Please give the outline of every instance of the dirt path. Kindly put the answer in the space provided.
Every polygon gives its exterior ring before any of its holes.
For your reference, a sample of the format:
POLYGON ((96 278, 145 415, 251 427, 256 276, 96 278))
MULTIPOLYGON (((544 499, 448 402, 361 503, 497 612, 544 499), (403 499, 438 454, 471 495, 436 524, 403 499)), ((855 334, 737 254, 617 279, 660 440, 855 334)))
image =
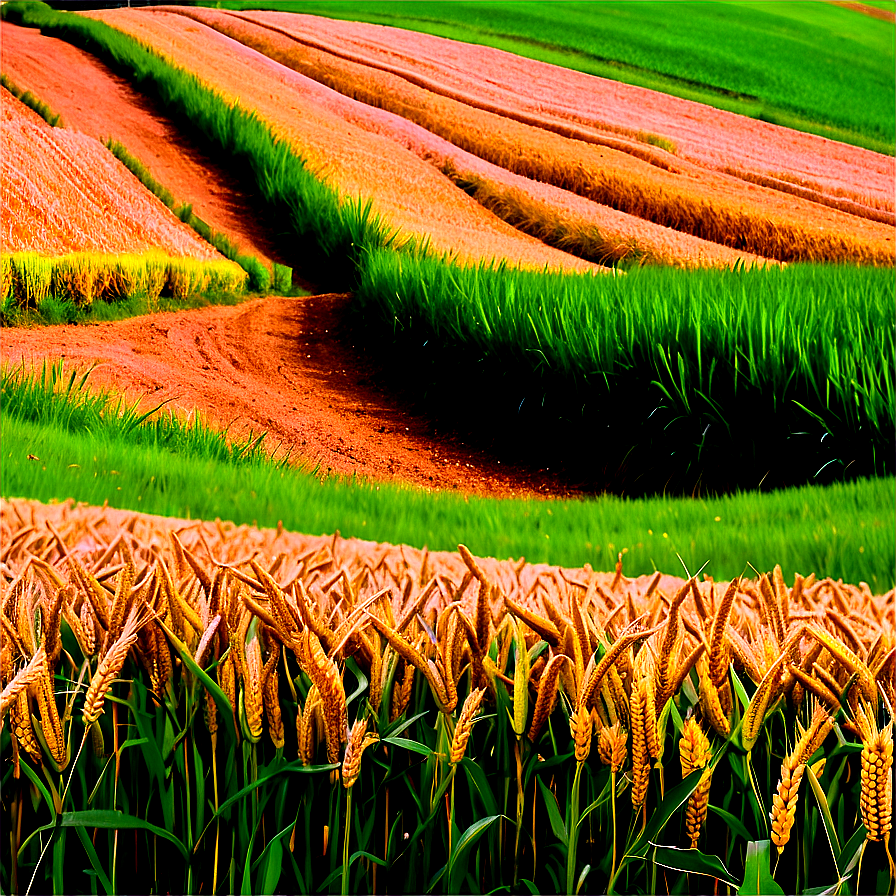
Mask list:
POLYGON ((101 140, 110 137, 119 141, 148 168, 160 183, 172 192, 178 201, 192 203, 195 214, 216 230, 224 233, 246 252, 257 256, 269 265, 272 260, 291 266, 291 262, 278 251, 271 236, 256 220, 256 214, 245 195, 234 188, 234 177, 184 136, 145 96, 134 90, 126 80, 115 75, 93 56, 62 40, 42 35, 38 30, 3 22, 0 62, 3 71, 19 88, 30 90, 62 117, 65 126, 101 140))
POLYGON ((64 358, 67 364, 98 364, 90 382, 119 389, 151 406, 166 400, 187 414, 195 408, 221 427, 230 425, 232 434, 267 431, 271 450, 280 442, 319 467, 320 471, 383 480, 398 479, 429 489, 455 489, 501 497, 571 495, 576 492, 546 472, 520 470, 435 431, 427 419, 410 414, 406 405, 377 385, 377 366, 361 351, 352 346, 343 329, 343 313, 349 298, 341 294, 296 298, 264 298, 236 306, 167 313, 107 324, 29 329, 4 329, 0 334, 0 361, 11 362, 64 358))
POLYGON ((833 0, 834 5, 840 6, 885 21, 892 22, 896 21, 896 12, 880 8, 861 2, 849 2, 849 0, 833 0))

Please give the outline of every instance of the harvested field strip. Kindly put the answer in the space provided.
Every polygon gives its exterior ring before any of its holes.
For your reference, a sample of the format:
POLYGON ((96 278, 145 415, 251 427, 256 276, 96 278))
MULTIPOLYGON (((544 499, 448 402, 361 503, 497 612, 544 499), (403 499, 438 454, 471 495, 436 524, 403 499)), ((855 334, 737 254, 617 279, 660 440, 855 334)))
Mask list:
POLYGON ((210 25, 303 74, 319 80, 351 98, 402 115, 469 152, 517 174, 560 187, 614 209, 704 239, 757 255, 786 261, 801 260, 858 261, 891 264, 895 240, 891 228, 769 190, 653 151, 655 158, 671 171, 632 157, 629 153, 581 142, 589 134, 568 124, 560 127, 562 135, 543 130, 544 120, 505 108, 494 110, 465 93, 446 97, 421 88, 412 73, 402 69, 400 75, 361 62, 365 57, 331 55, 307 44, 299 25, 290 14, 254 14, 251 19, 214 10, 181 10, 184 15, 210 25))
MULTIPOLYGON (((487 59, 518 55, 529 71, 569 69, 569 80, 606 81, 606 89, 595 91, 595 103, 604 106, 603 118, 630 128, 635 120, 643 131, 664 134, 664 128, 651 126, 650 119, 663 118, 661 103, 643 102, 646 95, 659 93, 670 121, 696 100, 720 120, 727 110, 751 117, 772 144, 779 124, 893 155, 893 30, 826 5, 769 7, 691 3, 680 6, 681 16, 672 20, 662 3, 630 4, 574 2, 546 10, 527 3, 489 2, 448 6, 440 2, 337 2, 226 0, 221 7, 252 10, 263 8, 348 20, 359 43, 387 54, 429 58, 436 67, 465 41, 477 46, 483 79, 492 80, 492 68, 482 63, 487 59), (640 100, 640 112, 633 118, 625 105, 640 100), (854 74, 845 82, 839 75, 847 70, 854 74), (396 26, 387 30, 364 21, 396 26), (435 44, 449 48, 441 58, 435 44)), ((531 101, 542 102, 541 79, 515 80, 532 88, 531 101)), ((686 135, 689 126, 683 119, 677 127, 686 135)), ((569 105, 580 108, 578 96, 569 105)))
POLYGON ((97 508, 17 502, 2 507, 4 660, 0 674, 8 734, 3 742, 4 790, 18 824, 10 825, 13 862, 3 862, 1 886, 19 892, 24 876, 74 893, 105 877, 110 891, 132 891, 150 866, 158 893, 237 890, 302 892, 377 892, 490 892, 525 877, 538 892, 572 892, 580 873, 598 890, 660 891, 651 875, 662 862, 669 891, 681 889, 696 869, 737 888, 750 874, 758 839, 764 879, 791 893, 830 883, 839 862, 863 862, 855 883, 889 881, 885 842, 892 825, 893 592, 878 596, 867 586, 774 570, 732 582, 630 575, 622 563, 609 574, 476 557, 463 546, 449 554, 216 523, 161 519, 97 508), (799 859, 815 849, 824 823, 837 846, 833 864, 799 859), (39 831, 61 827, 51 862, 42 863, 39 831), (797 813, 798 779, 805 774, 820 799, 805 794, 797 813), (41 775, 67 778, 55 802, 41 775), (127 831, 128 862, 116 860, 119 827, 127 831), (771 834, 779 853, 771 870, 767 809, 774 801, 771 834), (680 870, 680 844, 701 847, 680 870), (112 755, 119 756, 114 775, 103 773, 112 755), (706 824, 710 801, 718 818, 706 824))
POLYGON ((691 498, 556 500, 495 500, 442 491, 434 494, 393 484, 332 478, 325 481, 262 455, 276 446, 247 436, 231 442, 193 417, 186 424, 164 412, 147 417, 112 392, 98 399, 86 390, 83 375, 53 364, 36 377, 17 368, 6 368, 3 383, 3 498, 27 495, 43 501, 73 499, 175 517, 221 518, 273 527, 281 521, 289 530, 315 534, 340 531, 345 535, 450 551, 454 539, 461 539, 479 553, 573 566, 587 560, 597 569, 611 570, 620 551, 630 574, 648 574, 657 568, 679 570, 681 559, 692 571, 711 561, 706 571, 717 578, 741 574, 749 563, 759 570, 779 561, 788 576, 811 569, 850 581, 866 581, 879 591, 894 585, 892 558, 896 544, 892 520, 893 478, 695 500, 691 498))
POLYGON ((364 325, 403 347, 395 363, 398 378, 412 377, 430 408, 453 409, 454 422, 497 435, 503 429, 548 451, 551 443, 562 445, 562 453, 630 491, 672 489, 754 487, 767 475, 777 485, 809 481, 827 466, 827 474, 848 466, 861 475, 890 472, 896 409, 892 371, 896 362, 896 344, 892 329, 893 276, 885 270, 817 266, 731 272, 636 269, 624 276, 596 278, 517 272, 498 267, 458 268, 433 259, 382 252, 372 256, 362 268, 355 304, 364 325), (828 440, 839 447, 826 454, 817 450, 828 440))
POLYGON ((33 252, 56 256, 77 252, 112 254, 160 250, 172 255, 210 261, 223 259, 213 248, 177 219, 154 197, 150 195, 102 145, 85 135, 49 127, 4 90, 0 92, 3 146, 0 195, 0 247, 4 253, 33 252))
MULTIPOLYGON (((544 65, 521 56, 395 28, 386 29, 355 22, 336 22, 320 17, 252 12, 242 17, 281 29, 286 27, 307 44, 337 56, 339 69, 352 59, 367 67, 366 80, 371 77, 371 67, 381 73, 393 71, 407 84, 425 87, 423 97, 433 93, 587 141, 598 140, 667 168, 673 160, 649 146, 670 147, 678 157, 718 171, 731 166, 738 172, 788 178, 825 194, 851 196, 856 202, 893 211, 894 158, 887 156, 714 109, 659 93, 584 75, 567 68, 544 65)), ((893 92, 892 78, 887 74, 886 88, 876 98, 893 92)), ((588 14, 587 7, 580 9, 580 19, 588 14)))
MULTIPOLYGON (((460 147, 403 116, 419 119, 416 106, 403 104, 391 112, 378 109, 386 98, 376 91, 359 97, 351 90, 348 100, 332 97, 329 104, 350 124, 387 137, 443 171, 464 188, 475 182, 479 188, 470 192, 481 204, 515 227, 559 249, 600 264, 633 254, 648 260, 685 266, 730 266, 739 260, 749 264, 756 263, 756 256, 693 237, 584 199, 566 190, 551 186, 544 177, 534 180, 484 160, 462 148, 468 141, 469 127, 455 128, 444 135, 459 141, 460 147), (370 107, 355 101, 353 97, 373 103, 370 107)), ((326 74, 335 70, 331 66, 307 74, 316 76, 335 89, 339 86, 326 74)), ((486 123, 494 131, 504 120, 486 123)), ((240 30, 227 28, 227 33, 235 38, 240 30)), ((344 92, 349 86, 343 77, 340 82, 344 92)), ((265 41, 261 42, 253 48, 264 49, 265 41)))
POLYGON ((179 301, 199 293, 236 293, 245 292, 248 276, 238 265, 224 259, 203 261, 193 258, 179 258, 151 252, 142 255, 132 254, 103 255, 87 253, 77 253, 47 258, 34 253, 18 253, 0 256, 3 272, 0 288, 0 304, 5 314, 12 310, 37 309, 48 298, 69 301, 78 306, 89 306, 96 300, 107 302, 125 302, 137 297, 144 297, 151 305, 163 294, 179 301))

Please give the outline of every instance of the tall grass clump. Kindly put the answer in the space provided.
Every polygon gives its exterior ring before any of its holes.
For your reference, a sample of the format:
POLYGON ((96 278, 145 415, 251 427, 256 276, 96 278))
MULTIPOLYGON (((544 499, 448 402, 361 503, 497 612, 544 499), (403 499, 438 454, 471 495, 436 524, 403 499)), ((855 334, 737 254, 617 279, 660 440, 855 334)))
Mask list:
POLYGON ((394 355, 396 373, 422 391, 425 405, 473 431, 537 447, 537 455, 564 459, 582 478, 629 492, 775 485, 892 472, 896 397, 893 380, 896 346, 892 325, 893 284, 890 272, 852 267, 794 266, 784 269, 686 272, 645 267, 618 276, 566 275, 510 270, 502 265, 456 266, 431 257, 375 251, 364 264, 353 307, 363 327, 401 347, 394 355))
POLYGON ((6 74, 0 74, 0 85, 11 93, 14 97, 37 113, 52 127, 63 127, 64 123, 60 114, 54 112, 46 103, 35 96, 28 90, 23 91, 14 84, 6 74))
POLYGON ((36 253, 17 253, 9 258, 10 263, 12 295, 16 304, 20 306, 37 306, 51 294, 54 268, 53 261, 36 253))
MULTIPOLYGON (((90 306, 96 298, 111 293, 110 266, 101 256, 88 253, 76 253, 51 260, 53 273, 52 277, 51 294, 57 298, 71 301, 80 306, 90 306)), ((118 262, 115 266, 120 270, 126 262, 118 262)))
POLYGON ((172 257, 153 251, 138 255, 106 255, 91 253, 77 253, 49 258, 33 253, 18 253, 2 256, 5 280, 4 318, 13 323, 18 315, 39 311, 50 301, 71 306, 73 313, 87 312, 98 302, 123 304, 135 299, 145 299, 147 310, 151 310, 163 294, 181 303, 194 296, 208 293, 240 295, 245 293, 248 276, 236 263, 224 260, 212 261, 172 257))
POLYGON ((0 365, 0 390, 3 400, 3 413, 7 420, 22 420, 45 428, 77 433, 92 433, 98 438, 107 440, 126 439, 135 446, 151 446, 157 449, 223 463, 263 460, 275 468, 280 464, 262 451, 263 436, 251 435, 242 440, 229 439, 227 434, 214 429, 198 417, 187 419, 165 410, 165 403, 143 410, 140 403, 103 389, 93 389, 88 385, 91 369, 69 368, 61 361, 45 362, 37 369, 22 363, 0 365))

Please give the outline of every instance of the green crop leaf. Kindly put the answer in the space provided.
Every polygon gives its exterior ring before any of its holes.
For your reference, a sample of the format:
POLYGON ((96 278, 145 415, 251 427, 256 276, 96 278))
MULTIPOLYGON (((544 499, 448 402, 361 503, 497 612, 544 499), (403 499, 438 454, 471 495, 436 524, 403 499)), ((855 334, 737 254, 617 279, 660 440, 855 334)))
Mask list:
POLYGON ((838 874, 842 875, 843 871, 840 865, 841 848, 826 796, 810 766, 806 765, 805 771, 818 804, 821 815, 838 874))
POLYGON ((719 858, 714 855, 707 855, 696 849, 685 849, 657 844, 650 844, 655 847, 652 857, 657 864, 675 870, 705 875, 718 879, 731 886, 738 886, 737 880, 733 877, 719 858))
POLYGON ((745 867, 745 876, 743 885, 737 890, 737 896, 785 896, 784 892, 772 878, 770 870, 771 840, 760 840, 748 843, 745 867))
POLYGON ((461 886, 466 875, 468 851, 472 846, 486 831, 492 825, 503 816, 493 815, 475 822, 464 832, 452 851, 448 864, 448 891, 453 893, 460 892, 461 886))
POLYGON ((537 781, 542 793, 548 813, 551 826, 554 834, 566 848, 568 845, 568 836, 565 824, 561 815, 556 797, 541 777, 537 777, 537 781))
POLYGON ((230 736, 237 741, 237 736, 233 716, 233 708, 224 692, 211 678, 207 673, 198 666, 188 648, 161 620, 156 620, 171 642, 185 666, 197 677, 211 694, 230 736))
POLYGON ((667 792, 666 796, 651 816, 645 829, 634 843, 629 853, 633 857, 646 858, 651 842, 655 842, 663 829, 674 814, 685 804, 699 784, 703 774, 704 769, 697 769, 689 774, 679 785, 667 792))
POLYGON ((380 744, 389 744, 413 751, 425 756, 431 755, 433 751, 425 745, 413 740, 401 737, 387 737, 380 740, 380 744))
POLYGON ((728 826, 731 831, 737 835, 743 837, 745 841, 749 842, 754 838, 739 818, 731 813, 721 808, 710 804, 708 808, 710 812, 717 814, 728 826))
POLYGON ((189 853, 182 841, 166 830, 136 817, 124 813, 119 810, 101 810, 97 809, 63 813, 61 817, 61 823, 63 827, 76 827, 122 829, 144 829, 173 843, 187 860, 189 853))

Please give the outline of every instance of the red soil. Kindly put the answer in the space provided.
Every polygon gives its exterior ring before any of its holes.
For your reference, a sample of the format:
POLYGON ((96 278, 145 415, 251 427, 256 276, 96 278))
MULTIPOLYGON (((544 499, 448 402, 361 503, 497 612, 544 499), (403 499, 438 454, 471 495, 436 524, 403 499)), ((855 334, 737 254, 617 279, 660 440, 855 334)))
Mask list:
POLYGON ((178 201, 192 203, 195 214, 215 230, 225 234, 244 251, 266 261, 288 262, 277 253, 270 236, 255 220, 255 213, 246 197, 234 188, 233 177, 195 146, 140 93, 91 55, 62 40, 42 35, 38 30, 3 22, 0 64, 4 73, 22 90, 29 90, 62 116, 66 129, 78 131, 100 140, 110 137, 120 142, 149 169, 159 182, 169 189, 178 201))
POLYGON ((62 357, 68 365, 98 364, 89 382, 123 391, 148 408, 165 401, 186 415, 197 409, 217 426, 230 428, 231 435, 267 432, 267 447, 293 448, 296 459, 308 459, 320 472, 406 482, 427 489, 455 489, 498 497, 572 496, 575 491, 549 472, 520 470, 432 430, 432 425, 376 384, 377 367, 361 352, 338 335, 348 296, 329 295, 300 298, 263 298, 237 306, 158 314, 130 320, 87 326, 3 330, 0 339, 0 361, 38 363, 62 357))
POLYGON ((896 12, 889 10, 876 7, 866 3, 858 2, 849 2, 849 0, 833 0, 834 4, 885 21, 891 22, 896 22, 896 12))

